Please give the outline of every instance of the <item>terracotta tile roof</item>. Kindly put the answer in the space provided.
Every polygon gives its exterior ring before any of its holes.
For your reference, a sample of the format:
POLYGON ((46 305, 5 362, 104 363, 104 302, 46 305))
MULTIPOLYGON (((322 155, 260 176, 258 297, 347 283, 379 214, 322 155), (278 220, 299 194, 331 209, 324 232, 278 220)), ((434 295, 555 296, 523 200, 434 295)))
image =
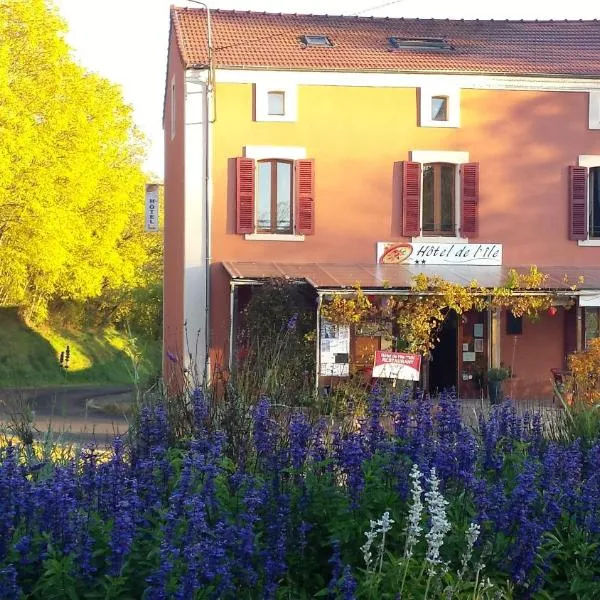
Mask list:
MULTIPOLYGON (((288 69, 296 70, 347 71, 483 73, 498 74, 600 76, 600 21, 486 21, 402 19, 315 15, 283 14, 211 10, 215 66, 223 68, 288 69), (450 51, 391 50, 387 39, 394 36, 405 38, 443 38, 454 48, 450 51), (299 38, 305 34, 320 34, 329 36, 335 46, 330 48, 304 47, 299 38)), ((206 13, 204 9, 171 7, 171 17, 181 55, 187 67, 207 64, 206 13)))

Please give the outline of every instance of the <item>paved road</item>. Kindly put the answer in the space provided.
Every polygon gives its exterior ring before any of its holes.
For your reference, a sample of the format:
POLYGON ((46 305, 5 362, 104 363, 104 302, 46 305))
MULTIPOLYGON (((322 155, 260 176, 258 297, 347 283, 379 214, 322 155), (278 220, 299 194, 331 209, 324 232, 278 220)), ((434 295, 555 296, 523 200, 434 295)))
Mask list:
POLYGON ((84 443, 94 440, 99 444, 106 445, 115 435, 127 433, 128 425, 127 419, 118 410, 131 402, 133 391, 131 386, 62 386, 56 387, 29 389, 0 389, 0 422, 5 426, 28 408, 32 412, 37 439, 43 438, 50 429, 54 435, 67 442, 84 443))

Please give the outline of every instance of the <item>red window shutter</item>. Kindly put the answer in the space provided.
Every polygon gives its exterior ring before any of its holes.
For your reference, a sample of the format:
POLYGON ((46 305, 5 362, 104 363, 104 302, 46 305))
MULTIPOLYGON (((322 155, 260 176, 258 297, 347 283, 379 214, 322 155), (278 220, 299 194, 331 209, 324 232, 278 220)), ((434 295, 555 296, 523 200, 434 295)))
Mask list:
POLYGON ((295 230, 297 234, 308 235, 313 235, 315 226, 315 212, 314 167, 314 159, 302 159, 295 161, 295 196, 296 208, 295 212, 296 224, 295 230))
POLYGON ((254 159, 240 157, 236 159, 236 172, 237 176, 236 185, 236 200, 237 222, 236 230, 238 234, 250 234, 254 232, 255 228, 255 163, 254 159))
POLYGON ((569 169, 569 240, 585 240, 587 237, 587 199, 588 177, 588 170, 586 167, 572 166, 569 169))
POLYGON ((415 237, 420 235, 421 230, 420 217, 421 195, 421 164, 416 162, 402 161, 402 180, 401 184, 402 204, 402 235, 406 237, 415 237))
POLYGON ((461 228, 460 232, 463 237, 475 237, 478 235, 479 213, 479 163, 467 163, 460 166, 461 190, 461 228))

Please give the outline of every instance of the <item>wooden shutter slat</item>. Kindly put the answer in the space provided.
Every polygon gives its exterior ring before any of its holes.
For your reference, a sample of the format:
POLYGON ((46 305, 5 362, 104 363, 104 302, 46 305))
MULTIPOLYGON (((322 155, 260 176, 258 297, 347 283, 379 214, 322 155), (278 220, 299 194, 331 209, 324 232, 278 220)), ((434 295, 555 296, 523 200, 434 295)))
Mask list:
POLYGON ((467 163, 460 166, 461 190, 461 235, 464 237, 475 237, 478 235, 479 223, 479 163, 467 163))
POLYGON ((416 237, 420 235, 421 231, 420 215, 421 213, 421 164, 415 162, 401 161, 401 191, 402 213, 402 235, 406 237, 416 237))
POLYGON ((583 240, 587 239, 587 205, 588 183, 588 170, 586 167, 572 166, 569 169, 569 240, 583 240))
POLYGON ((238 234, 250 234, 254 232, 255 228, 255 163, 254 159, 239 157, 236 160, 236 209, 237 217, 236 230, 238 234))
POLYGON ((297 234, 304 235, 313 235, 315 227, 315 218, 314 159, 303 159, 295 161, 295 218, 296 222, 295 229, 297 234))

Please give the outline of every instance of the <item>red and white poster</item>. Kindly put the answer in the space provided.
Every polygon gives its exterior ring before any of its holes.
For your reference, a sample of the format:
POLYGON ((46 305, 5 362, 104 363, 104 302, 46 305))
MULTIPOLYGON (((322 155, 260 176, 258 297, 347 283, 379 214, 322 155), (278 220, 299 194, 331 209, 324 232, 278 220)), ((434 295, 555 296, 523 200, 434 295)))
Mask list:
POLYGON ((421 356, 418 354, 414 354, 384 351, 376 351, 372 378, 382 378, 397 379, 413 381, 419 381, 420 375, 421 356))

